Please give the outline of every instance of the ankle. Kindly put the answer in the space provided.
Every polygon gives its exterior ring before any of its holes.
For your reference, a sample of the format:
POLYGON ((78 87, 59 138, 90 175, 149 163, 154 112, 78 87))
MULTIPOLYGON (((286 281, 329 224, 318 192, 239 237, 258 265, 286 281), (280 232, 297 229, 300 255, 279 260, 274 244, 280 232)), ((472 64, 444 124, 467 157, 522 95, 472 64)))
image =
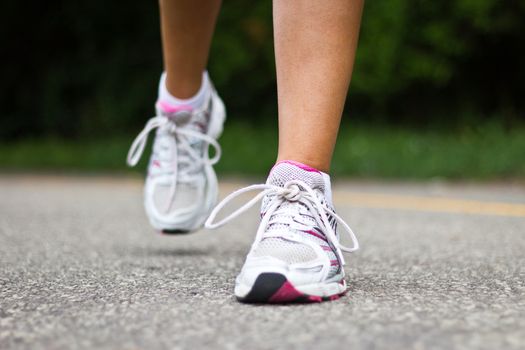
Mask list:
POLYGON ((211 84, 206 70, 202 75, 202 78, 198 86, 187 89, 189 85, 185 85, 181 80, 181 84, 177 83, 177 94, 173 94, 168 83, 168 77, 165 71, 161 76, 159 86, 158 101, 164 105, 173 106, 184 106, 190 109, 197 109, 202 107, 206 102, 211 90, 211 84), (179 94, 178 91, 193 91, 189 94, 185 93, 179 94))

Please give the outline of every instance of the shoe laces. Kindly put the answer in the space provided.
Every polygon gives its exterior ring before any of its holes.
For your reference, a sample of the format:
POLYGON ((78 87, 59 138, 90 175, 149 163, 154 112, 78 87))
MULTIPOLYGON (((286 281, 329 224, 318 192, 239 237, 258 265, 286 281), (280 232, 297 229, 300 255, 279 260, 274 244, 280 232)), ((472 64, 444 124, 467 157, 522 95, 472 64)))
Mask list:
POLYGON ((292 180, 285 183, 283 187, 267 184, 258 184, 249 186, 235 191, 226 197, 214 208, 205 224, 206 228, 214 229, 224 225, 237 217, 249 209, 264 197, 271 198, 266 210, 262 216, 261 223, 257 232, 254 245, 262 240, 268 227, 273 224, 289 225, 289 220, 283 219, 287 216, 279 215, 275 215, 285 203, 296 202, 303 205, 308 209, 309 213, 322 230, 327 240, 335 249, 336 255, 341 264, 345 264, 342 252, 353 252, 359 249, 359 244, 355 234, 346 222, 331 209, 326 203, 322 203, 314 190, 303 181, 299 180, 292 180), (214 221, 219 212, 231 201, 240 195, 253 191, 261 191, 236 210, 218 222, 214 221), (336 230, 330 223, 328 216, 332 217, 344 228, 345 232, 349 235, 352 242, 352 247, 347 247, 341 244, 337 235, 336 230))
MULTIPOLYGON (((217 163, 221 156, 221 148, 218 142, 213 138, 201 132, 187 128, 192 123, 188 123, 183 126, 178 126, 173 120, 166 116, 162 115, 158 115, 151 118, 146 124, 142 131, 137 135, 130 148, 127 155, 127 164, 134 167, 139 161, 144 151, 148 138, 150 132, 157 129, 162 132, 158 136, 163 138, 158 142, 166 142, 170 150, 171 158, 170 156, 171 166, 164 172, 173 174, 171 181, 169 195, 167 205, 165 211, 168 212, 172 205, 175 195, 178 183, 192 183, 197 179, 196 175, 203 166, 211 166, 217 163), (193 146, 197 143, 202 142, 204 151, 201 153, 193 146), (214 149, 214 155, 211 159, 209 155, 209 145, 214 149)), ((193 115, 201 113, 207 113, 207 109, 194 110, 193 115)), ((205 176, 209 176, 208 171, 205 176)))

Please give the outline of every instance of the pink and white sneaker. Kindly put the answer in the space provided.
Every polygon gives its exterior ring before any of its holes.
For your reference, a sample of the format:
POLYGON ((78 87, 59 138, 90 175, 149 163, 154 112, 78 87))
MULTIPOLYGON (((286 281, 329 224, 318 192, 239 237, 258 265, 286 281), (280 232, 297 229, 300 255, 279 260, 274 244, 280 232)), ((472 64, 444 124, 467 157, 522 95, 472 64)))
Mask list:
POLYGON ((193 110, 185 106, 171 107, 158 102, 156 106, 157 116, 150 119, 131 145, 127 158, 128 165, 133 166, 137 164, 144 150, 149 132, 157 128, 144 189, 144 204, 147 215, 152 226, 163 233, 181 233, 200 229, 216 203, 218 194, 218 184, 213 165, 217 163, 221 155, 221 148, 217 141, 222 131, 226 113, 224 104, 212 86, 203 108, 193 110), (210 159, 209 150, 210 145, 214 150, 214 155, 210 159))
POLYGON ((351 229, 334 211, 332 203, 330 179, 328 175, 298 162, 288 161, 281 161, 273 167, 265 184, 253 185, 239 190, 226 197, 212 212, 206 223, 206 227, 211 228, 219 227, 242 213, 262 198, 261 221, 254 241, 241 272, 236 279, 235 292, 237 299, 243 302, 272 303, 303 302, 317 302, 336 299, 345 293, 344 268, 343 251, 352 252, 359 248, 357 239, 351 229), (248 191, 261 191, 247 203, 218 223, 213 222, 219 211, 230 201, 237 196, 248 191), (353 247, 346 247, 340 244, 337 232, 337 223, 341 224, 353 240, 353 247))

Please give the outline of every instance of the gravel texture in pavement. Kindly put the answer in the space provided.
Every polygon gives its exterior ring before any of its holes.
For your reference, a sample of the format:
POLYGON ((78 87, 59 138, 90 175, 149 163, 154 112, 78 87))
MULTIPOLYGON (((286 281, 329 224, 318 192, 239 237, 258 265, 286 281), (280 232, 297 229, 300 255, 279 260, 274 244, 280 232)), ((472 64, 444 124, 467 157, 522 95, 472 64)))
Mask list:
MULTIPOLYGON (((113 177, 63 177, 2 175, 0 179, 0 349, 190 349, 208 348, 247 349, 525 349, 525 217, 418 210, 395 208, 396 204, 368 206, 352 200, 352 193, 408 195, 429 198, 450 198, 525 204, 525 188, 515 185, 453 185, 430 183, 409 184, 344 182, 334 184, 336 210, 356 231, 362 247, 360 251, 347 257, 348 294, 335 302, 284 306, 239 304, 233 297, 233 283, 253 239, 258 219, 257 209, 252 210, 231 224, 215 231, 204 230, 189 235, 163 236, 151 230, 143 213, 141 180, 113 177)), ((221 195, 249 183, 230 179, 221 184, 221 195)))

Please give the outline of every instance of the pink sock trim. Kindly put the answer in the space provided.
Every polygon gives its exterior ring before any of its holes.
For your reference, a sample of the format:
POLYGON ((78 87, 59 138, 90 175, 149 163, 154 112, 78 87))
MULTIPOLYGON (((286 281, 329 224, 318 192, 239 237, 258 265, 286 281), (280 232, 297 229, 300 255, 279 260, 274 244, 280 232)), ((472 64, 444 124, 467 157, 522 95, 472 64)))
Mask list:
POLYGON ((190 106, 181 104, 182 105, 171 105, 165 102, 161 101, 157 101, 157 107, 166 113, 175 113, 183 111, 191 111, 194 109, 190 106))
MULTIPOLYGON (((278 162, 274 165, 274 167, 280 164, 284 163, 293 165, 298 167, 303 170, 310 172, 322 173, 320 171, 314 168, 302 163, 296 161, 290 160, 283 160, 278 162)), ((273 171, 273 166, 272 169, 273 171)))

